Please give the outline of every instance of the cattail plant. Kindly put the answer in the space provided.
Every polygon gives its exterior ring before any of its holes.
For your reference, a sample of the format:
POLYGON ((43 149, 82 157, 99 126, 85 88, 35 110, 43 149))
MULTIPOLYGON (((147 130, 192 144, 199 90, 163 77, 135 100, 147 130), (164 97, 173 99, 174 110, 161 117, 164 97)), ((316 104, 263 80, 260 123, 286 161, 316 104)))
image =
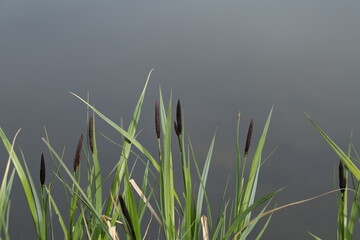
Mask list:
POLYGON ((176 121, 174 121, 174 126, 176 134, 179 137, 182 133, 182 124, 181 107, 180 101, 179 99, 177 103, 176 114, 176 121))
POLYGON ((254 120, 252 119, 249 125, 248 130, 246 141, 245 149, 244 153, 246 157, 247 156, 250 146, 252 134, 254 122, 254 120))
POLYGON ((343 195, 347 184, 346 178, 344 172, 344 166, 342 162, 342 160, 340 160, 339 165, 339 186, 341 190, 341 192, 343 195))
POLYGON ((43 188, 43 185, 44 187, 46 174, 45 169, 45 165, 44 156, 42 153, 41 157, 40 170, 40 183, 43 188))
POLYGON ((88 131, 89 131, 88 133, 90 149, 93 154, 94 152, 94 133, 93 118, 94 117, 90 116, 89 121, 88 131))
POLYGON ((81 159, 81 154, 83 138, 83 137, 82 133, 79 139, 76 151, 73 162, 73 166, 74 172, 75 173, 77 169, 81 159))

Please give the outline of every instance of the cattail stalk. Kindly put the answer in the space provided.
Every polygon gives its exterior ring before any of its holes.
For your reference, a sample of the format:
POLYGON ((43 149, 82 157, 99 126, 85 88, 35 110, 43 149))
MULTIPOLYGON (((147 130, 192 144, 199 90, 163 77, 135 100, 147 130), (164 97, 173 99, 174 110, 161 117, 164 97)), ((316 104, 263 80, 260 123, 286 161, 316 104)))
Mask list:
POLYGON ((40 182, 42 187, 43 187, 45 183, 45 179, 46 175, 45 166, 44 156, 42 153, 41 157, 40 170, 40 182))
POLYGON ((93 154, 94 150, 94 131, 93 118, 92 115, 89 119, 89 123, 87 124, 89 124, 88 128, 89 128, 88 132, 89 136, 89 141, 90 149, 93 154))
POLYGON ((136 240, 136 237, 132 222, 130 216, 130 215, 127 208, 124 200, 123 199, 121 194, 120 193, 119 198, 120 204, 122 212, 128 224, 128 227, 131 232, 132 239, 136 240))
POLYGON ((245 156, 247 155, 249 150, 251 141, 253 128, 254 122, 254 120, 252 119, 249 125, 246 141, 245 150, 244 152, 245 156))
POLYGON ((341 190, 342 195, 343 194, 345 190, 347 183, 344 171, 344 166, 342 160, 340 160, 339 167, 339 186, 341 190))
POLYGON ((76 151, 73 162, 74 173, 75 173, 79 165, 81 158, 81 154, 83 138, 83 137, 82 133, 79 139, 76 151))
POLYGON ((157 138, 160 139, 160 126, 161 122, 160 121, 160 117, 159 104, 156 100, 155 107, 155 127, 157 138))

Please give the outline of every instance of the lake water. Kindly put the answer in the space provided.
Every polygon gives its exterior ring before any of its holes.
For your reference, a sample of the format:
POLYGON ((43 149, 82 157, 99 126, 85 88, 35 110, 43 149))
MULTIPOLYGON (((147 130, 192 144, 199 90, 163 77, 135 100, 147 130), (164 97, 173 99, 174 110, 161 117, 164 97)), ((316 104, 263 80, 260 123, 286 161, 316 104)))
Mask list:
MULTIPOLYGON (((275 147, 275 152, 263 167, 260 178, 258 196, 286 187, 271 203, 280 205, 321 194, 337 187, 337 168, 339 160, 307 120, 304 110, 344 149, 353 130, 355 146, 359 142, 360 116, 357 108, 360 85, 360 31, 359 26, 360 2, 320 1, 184 1, 179 2, 159 1, 80 1, 2 0, 0 4, 0 112, 0 125, 9 136, 13 136, 18 128, 23 128, 17 142, 24 152, 33 176, 37 180, 41 151, 49 154, 41 140, 46 125, 53 145, 59 152, 66 145, 66 156, 70 164, 79 136, 86 131, 86 107, 71 95, 69 90, 86 98, 88 91, 92 103, 112 120, 127 124, 150 69, 155 68, 148 87, 140 123, 140 138, 149 149, 156 150, 153 116, 155 101, 158 97, 159 85, 167 99, 172 88, 174 102, 180 97, 185 117, 186 135, 190 137, 201 165, 213 135, 217 129, 217 137, 208 186, 210 199, 216 204, 222 194, 228 175, 234 176, 236 114, 241 111, 243 142, 250 119, 255 118, 254 141, 258 140, 270 108, 275 105, 264 154, 270 154, 275 147)), ((334 239, 336 235, 337 194, 334 194, 275 213, 263 239, 311 239, 307 231, 325 239, 334 239)), ((16 181, 11 196, 11 239, 22 239, 35 233, 20 185, 16 181)), ((108 163, 102 163, 105 171, 109 171, 118 157, 118 148, 101 138, 102 154, 108 163)), ((97 117, 98 130, 120 142, 120 137, 97 117)), ((1 147, 1 169, 4 169, 6 154, 1 147)))

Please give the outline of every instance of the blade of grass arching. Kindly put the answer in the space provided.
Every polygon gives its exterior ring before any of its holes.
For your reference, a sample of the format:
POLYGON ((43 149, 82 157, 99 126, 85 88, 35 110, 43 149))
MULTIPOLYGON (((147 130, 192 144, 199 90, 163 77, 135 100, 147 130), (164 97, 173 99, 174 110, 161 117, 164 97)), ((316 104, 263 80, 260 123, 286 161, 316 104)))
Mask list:
MULTIPOLYGON (((28 203, 29 209, 30 210, 35 227, 37 235, 40 238, 42 235, 41 231, 39 228, 40 223, 42 223, 42 215, 38 216, 36 208, 35 201, 29 181, 25 172, 21 164, 21 163, 16 154, 12 149, 12 145, 10 143, 7 137, 1 128, 0 129, 0 137, 6 149, 11 156, 11 158, 19 178, 26 197, 28 203), (40 217, 41 219, 38 218, 40 217)), ((19 129, 15 136, 19 133, 19 129)))
POLYGON ((68 234, 66 226, 62 216, 58 208, 56 203, 50 193, 50 191, 46 186, 46 190, 48 194, 49 198, 49 200, 51 204, 54 209, 55 212, 58 217, 59 222, 62 230, 64 234, 64 238, 67 239, 68 239, 68 234))
MULTIPOLYGON (((47 139, 42 138, 42 140, 46 145, 63 168, 72 182, 78 190, 81 197, 81 201, 85 204, 98 220, 98 224, 101 226, 105 233, 110 239, 112 237, 111 236, 106 226, 103 222, 101 218, 100 213, 97 212, 90 199, 88 199, 86 194, 82 189, 78 182, 77 181, 74 177, 73 174, 67 167, 61 158, 52 147, 46 140, 47 139)), ((62 184, 65 184, 61 178, 58 179, 64 183, 62 184)), ((67 186, 70 190, 72 188, 68 186, 67 186)))
POLYGON ((259 169, 261 162, 262 153, 264 146, 269 126, 273 109, 273 107, 272 107, 269 114, 259 141, 254 154, 250 169, 248 179, 243 196, 243 197, 241 205, 241 212, 253 203, 254 197, 257 187, 257 178, 259 169))
POLYGON ((143 146, 132 136, 125 130, 119 126, 114 122, 108 118, 99 111, 77 95, 73 93, 70 93, 79 99, 88 106, 101 118, 121 134, 143 154, 144 154, 153 165, 156 170, 158 171, 160 170, 160 166, 144 146, 143 146))
POLYGON ((165 233, 166 239, 175 239, 175 222, 174 209, 175 211, 174 202, 174 184, 172 164, 171 141, 171 132, 172 128, 171 113, 172 113, 171 108, 171 95, 170 98, 169 103, 167 111, 167 117, 164 136, 164 139, 162 155, 163 155, 161 163, 161 184, 162 188, 161 195, 162 193, 161 199, 162 198, 164 215, 165 221, 163 221, 165 225, 165 233))
POLYGON ((227 230, 224 239, 229 239, 232 233, 234 233, 235 229, 237 229, 239 225, 249 213, 262 204, 271 199, 278 193, 283 189, 279 189, 265 196, 258 200, 243 211, 242 212, 242 213, 235 217, 234 221, 232 223, 227 230))
POLYGON ((334 141, 332 141, 328 135, 322 130, 316 122, 311 119, 309 115, 305 113, 305 114, 308 118, 315 128, 326 141, 335 152, 345 164, 348 169, 359 182, 360 180, 360 171, 356 166, 342 150, 336 145, 334 141))
POLYGON ((322 239, 309 232, 307 233, 312 236, 315 240, 322 240, 322 239))

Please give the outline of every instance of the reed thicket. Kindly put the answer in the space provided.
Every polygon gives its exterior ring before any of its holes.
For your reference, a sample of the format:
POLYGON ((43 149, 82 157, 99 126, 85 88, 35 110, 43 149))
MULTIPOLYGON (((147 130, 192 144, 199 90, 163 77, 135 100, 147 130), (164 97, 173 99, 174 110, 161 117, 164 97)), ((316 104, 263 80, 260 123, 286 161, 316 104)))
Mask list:
MULTIPOLYGON (((54 239, 60 236, 54 236, 54 228, 59 225, 65 239, 166 239, 170 240, 177 239, 195 240, 202 239, 248 239, 251 232, 251 238, 260 239, 265 231, 274 212, 279 210, 308 200, 293 203, 269 210, 269 203, 281 189, 262 196, 257 196, 257 192, 261 167, 264 160, 263 152, 273 110, 271 109, 260 136, 254 144, 254 119, 250 121, 247 130, 247 136, 243 144, 240 138, 240 114, 238 114, 236 129, 236 158, 232 161, 236 167, 234 197, 227 192, 228 183, 218 196, 222 196, 221 203, 215 210, 211 205, 207 193, 207 187, 216 137, 216 132, 212 138, 202 167, 200 167, 190 140, 186 136, 185 121, 180 99, 173 110, 171 93, 166 105, 160 89, 159 100, 155 102, 155 118, 146 117, 155 123, 155 133, 158 151, 154 156, 147 150, 146 143, 142 143, 137 140, 138 126, 148 82, 152 71, 151 70, 133 112, 131 121, 126 129, 108 118, 86 100, 72 93, 78 99, 90 110, 87 116, 87 134, 80 134, 73 160, 72 171, 64 160, 64 152, 58 153, 52 145, 46 129, 43 141, 49 150, 48 154, 41 154, 39 181, 34 180, 29 172, 24 155, 20 152, 14 150, 15 136, 12 144, 1 128, 0 137, 9 155, 0 190, 0 239, 10 239, 9 228, 11 222, 9 211, 9 198, 15 173, 19 177, 33 221, 37 239, 54 239), (106 173, 100 170, 102 161, 98 155, 96 120, 104 121, 116 132, 123 137, 119 158, 112 171, 106 173), (53 198, 51 192, 53 181, 60 181, 66 197, 67 215, 59 211, 60 202, 53 198), (136 180, 131 170, 140 154, 144 169, 142 179, 136 180), (174 172, 181 172, 182 192, 175 188, 174 172), (81 165, 86 166, 87 180, 84 186, 80 169, 81 165), (180 158, 181 169, 176 169, 173 160, 180 158), (103 183, 108 178, 112 186, 108 190, 103 183), (46 164, 50 159, 53 163, 53 170, 46 164), (177 140, 177 147, 172 146, 173 137, 177 140), (266 221, 261 224, 260 219, 267 217, 266 221), (41 190, 38 196, 38 182, 41 190), (50 180, 45 180, 46 176, 50 176, 50 180)), ((350 156, 350 151, 346 155, 313 121, 312 123, 340 157, 339 174, 340 193, 338 221, 338 239, 351 239, 356 219, 360 219, 358 201, 360 173, 350 156), (355 184, 355 192, 349 216, 348 211, 348 195, 349 189, 347 183, 350 176, 355 184)))

